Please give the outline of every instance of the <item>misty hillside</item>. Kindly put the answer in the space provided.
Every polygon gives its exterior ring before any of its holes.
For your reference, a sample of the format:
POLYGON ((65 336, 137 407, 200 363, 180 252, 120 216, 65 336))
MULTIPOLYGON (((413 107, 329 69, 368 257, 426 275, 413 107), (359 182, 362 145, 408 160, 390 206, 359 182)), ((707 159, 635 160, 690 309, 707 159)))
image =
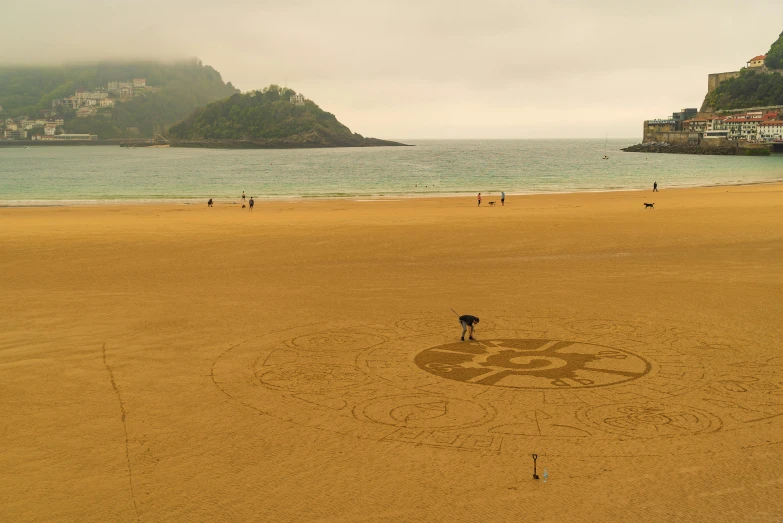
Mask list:
POLYGON ((196 108, 218 99, 229 97, 238 91, 230 84, 223 81, 219 72, 195 59, 185 61, 165 63, 147 61, 117 62, 29 67, 0 67, 0 103, 4 111, 4 117, 61 118, 65 120, 64 132, 97 134, 100 139, 123 137, 149 137, 166 131, 169 126, 183 119, 196 108), (107 94, 103 105, 97 99, 91 107, 83 100, 71 102, 78 96, 78 92, 107 94), (109 92, 110 82, 132 84, 134 79, 144 79, 146 86, 109 92))
POLYGON ((262 90, 233 95, 229 99, 218 101, 196 111, 183 122, 170 128, 169 134, 172 139, 198 141, 234 141, 262 147, 340 147, 386 145, 401 145, 396 143, 369 138, 353 133, 332 114, 322 110, 319 106, 290 89, 272 85, 262 90))
POLYGON ((728 79, 719 84, 717 88, 706 96, 703 107, 710 107, 716 110, 722 110, 753 107, 762 107, 778 105, 783 105, 783 77, 780 73, 783 68, 783 32, 775 43, 774 41, 766 56, 765 64, 768 70, 762 71, 747 68, 742 69, 738 78, 728 79))

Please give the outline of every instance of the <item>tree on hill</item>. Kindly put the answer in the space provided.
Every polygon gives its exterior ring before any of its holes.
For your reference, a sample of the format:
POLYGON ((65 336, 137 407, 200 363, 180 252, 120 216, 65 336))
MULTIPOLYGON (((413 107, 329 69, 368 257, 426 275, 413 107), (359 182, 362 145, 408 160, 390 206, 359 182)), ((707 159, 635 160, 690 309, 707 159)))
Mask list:
POLYGON ((184 140, 253 140, 274 143, 290 143, 330 145, 360 145, 364 139, 361 135, 352 133, 349 128, 340 123, 333 114, 324 111, 312 101, 306 100, 302 106, 290 102, 296 91, 275 85, 271 85, 263 89, 242 94, 236 94, 225 100, 218 101, 196 111, 181 123, 170 128, 169 133, 172 138, 184 140))
POLYGON ((739 77, 722 82, 712 93, 708 94, 704 104, 717 110, 783 105, 783 76, 777 72, 769 74, 749 69, 743 69, 739 77))
POLYGON ((777 41, 773 43, 769 51, 766 56, 765 63, 766 66, 771 69, 783 69, 783 34, 782 32, 777 41))

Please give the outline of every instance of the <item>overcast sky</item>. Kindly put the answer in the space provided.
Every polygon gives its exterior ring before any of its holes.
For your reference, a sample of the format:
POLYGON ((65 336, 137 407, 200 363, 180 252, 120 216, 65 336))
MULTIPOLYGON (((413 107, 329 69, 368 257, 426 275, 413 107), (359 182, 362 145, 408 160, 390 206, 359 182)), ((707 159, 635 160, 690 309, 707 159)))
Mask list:
POLYGON ((706 92, 707 73, 736 70, 752 57, 764 53, 783 30, 783 0, 678 0, 638 1, 634 0, 402 1, 136 0, 130 3, 111 0, 3 1, 0 29, 4 43, 0 48, 0 63, 34 63, 113 58, 198 56, 244 92, 273 83, 285 84, 329 110, 356 133, 385 138, 534 138, 557 137, 640 137, 643 119, 664 116, 683 107, 699 107, 706 92))

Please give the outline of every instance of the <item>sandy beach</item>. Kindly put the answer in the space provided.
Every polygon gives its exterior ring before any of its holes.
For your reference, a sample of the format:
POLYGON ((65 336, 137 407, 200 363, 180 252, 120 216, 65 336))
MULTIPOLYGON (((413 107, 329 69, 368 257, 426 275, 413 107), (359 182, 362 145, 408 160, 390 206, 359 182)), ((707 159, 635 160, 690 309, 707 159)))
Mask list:
POLYGON ((783 521, 783 184, 637 192, 509 196, 505 207, 491 194, 478 209, 473 198, 349 201, 257 202, 252 214, 238 205, 138 205, 0 209, 0 521, 783 521), (451 309, 480 317, 475 342, 460 342, 461 329, 451 309), (547 482, 532 479, 534 452, 539 476, 547 469, 547 482))

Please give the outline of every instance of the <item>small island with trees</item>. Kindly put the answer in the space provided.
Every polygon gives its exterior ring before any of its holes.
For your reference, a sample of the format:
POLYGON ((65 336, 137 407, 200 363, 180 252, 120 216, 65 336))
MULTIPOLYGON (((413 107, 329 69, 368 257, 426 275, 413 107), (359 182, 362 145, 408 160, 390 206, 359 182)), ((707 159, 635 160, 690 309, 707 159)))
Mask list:
POLYGON ((399 146, 406 145, 396 142, 364 137, 340 123, 334 115, 321 109, 317 104, 288 88, 271 85, 261 90, 234 94, 230 98, 214 102, 196 110, 185 120, 169 129, 167 138, 172 147, 253 148, 305 148, 399 146))

